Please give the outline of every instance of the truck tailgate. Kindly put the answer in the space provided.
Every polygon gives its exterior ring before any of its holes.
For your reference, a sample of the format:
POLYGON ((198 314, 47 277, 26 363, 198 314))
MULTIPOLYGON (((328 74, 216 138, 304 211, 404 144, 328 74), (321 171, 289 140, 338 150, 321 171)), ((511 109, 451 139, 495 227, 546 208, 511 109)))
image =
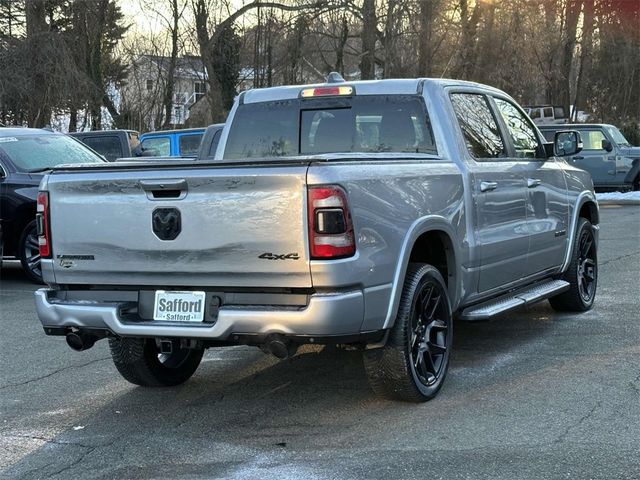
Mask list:
POLYGON ((311 287, 311 281, 308 257, 306 218, 306 164, 278 165, 272 164, 171 169, 149 166, 54 172, 48 179, 51 233, 56 283, 63 284, 252 287, 311 287))

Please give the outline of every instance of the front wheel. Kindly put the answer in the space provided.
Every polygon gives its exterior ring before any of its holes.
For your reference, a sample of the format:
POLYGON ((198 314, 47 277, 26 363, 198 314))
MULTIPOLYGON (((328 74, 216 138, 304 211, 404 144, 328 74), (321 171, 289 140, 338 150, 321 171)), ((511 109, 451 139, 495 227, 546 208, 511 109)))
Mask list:
POLYGON ((41 267, 41 259, 40 255, 36 221, 34 220, 27 224, 22 233, 19 241, 18 252, 18 256, 24 271, 29 280, 35 283, 43 283, 41 267))
POLYGON ((595 299, 598 273, 597 258, 597 247, 592 225, 586 218, 580 218, 576 232, 570 264, 562 279, 570 283, 570 288, 563 293, 549 299, 551 306, 558 311, 565 311, 582 312, 591 309, 595 299))
POLYGON ((179 385, 185 382, 194 374, 200 363, 204 352, 204 348, 181 348, 179 339, 172 341, 171 353, 162 353, 159 347, 159 341, 152 338, 109 338, 109 346, 114 364, 122 377, 133 384, 148 387, 162 387, 179 385))
POLYGON ((376 394, 385 398, 416 402, 423 402, 434 398, 442 386, 447 372, 452 342, 453 330, 451 308, 445 283, 438 270, 431 265, 414 263, 409 265, 403 289, 397 317, 386 344, 383 348, 364 351, 364 363, 371 387, 376 394))

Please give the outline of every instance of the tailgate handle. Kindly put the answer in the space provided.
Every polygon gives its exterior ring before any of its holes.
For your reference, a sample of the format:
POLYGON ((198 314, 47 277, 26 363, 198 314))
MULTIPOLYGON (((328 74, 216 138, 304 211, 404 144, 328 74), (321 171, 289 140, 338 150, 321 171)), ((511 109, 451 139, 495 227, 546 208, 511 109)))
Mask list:
POLYGON ((173 199, 181 199, 185 197, 188 189, 187 182, 185 179, 167 179, 165 180, 143 180, 139 181, 140 187, 147 193, 147 197, 152 200, 173 199))

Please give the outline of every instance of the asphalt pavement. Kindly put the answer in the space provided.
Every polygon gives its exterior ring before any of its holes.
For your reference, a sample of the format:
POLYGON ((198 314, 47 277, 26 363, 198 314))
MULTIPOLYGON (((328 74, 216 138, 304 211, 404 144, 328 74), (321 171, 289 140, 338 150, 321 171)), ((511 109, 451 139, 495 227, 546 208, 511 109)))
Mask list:
POLYGON ((584 314, 558 314, 545 302, 487 323, 456 323, 451 367, 443 389, 434 401, 418 405, 379 400, 369 390, 359 352, 307 347, 290 360, 280 362, 255 348, 243 347, 209 350, 194 377, 180 388, 146 389, 130 385, 117 374, 103 340, 86 353, 70 351, 62 337, 46 337, 36 317, 32 295, 36 287, 28 282, 15 264, 5 264, 0 277, 0 478, 147 479, 253 478, 296 479, 404 478, 427 479, 640 479, 640 206, 605 205, 601 209, 598 292, 594 309, 584 314))

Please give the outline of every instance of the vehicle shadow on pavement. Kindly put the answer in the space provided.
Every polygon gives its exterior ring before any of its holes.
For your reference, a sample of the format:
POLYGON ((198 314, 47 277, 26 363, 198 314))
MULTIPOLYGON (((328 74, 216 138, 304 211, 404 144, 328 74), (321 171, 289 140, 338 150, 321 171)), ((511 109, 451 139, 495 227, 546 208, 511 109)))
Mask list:
MULTIPOLYGON (((378 435, 382 426, 371 422, 371 418, 381 418, 400 429, 412 428, 417 408, 426 423, 455 414, 461 402, 474 395, 510 384, 496 370, 513 368, 524 360, 514 352, 527 351, 527 345, 553 326, 553 321, 545 318, 548 306, 484 324, 457 323, 451 369, 442 392, 434 401, 419 405, 378 400, 368 386, 360 352, 343 350, 332 347, 304 346, 293 359, 280 361, 252 347, 234 347, 209 350, 195 376, 181 387, 150 389, 131 386, 121 379, 109 361, 102 363, 100 374, 106 388, 121 391, 114 400, 100 402, 100 391, 93 391, 69 378, 63 379, 81 402, 98 401, 88 415, 73 418, 70 425, 3 473, 11 478, 39 478, 53 476, 92 478, 148 478, 158 474, 158 458, 170 466, 170 477, 208 472, 218 478, 257 455, 286 455, 301 451, 329 448, 334 441, 343 445, 357 444, 360 437, 378 435)), ((553 358, 533 365, 525 359, 529 370, 541 370, 553 364, 553 358)))

